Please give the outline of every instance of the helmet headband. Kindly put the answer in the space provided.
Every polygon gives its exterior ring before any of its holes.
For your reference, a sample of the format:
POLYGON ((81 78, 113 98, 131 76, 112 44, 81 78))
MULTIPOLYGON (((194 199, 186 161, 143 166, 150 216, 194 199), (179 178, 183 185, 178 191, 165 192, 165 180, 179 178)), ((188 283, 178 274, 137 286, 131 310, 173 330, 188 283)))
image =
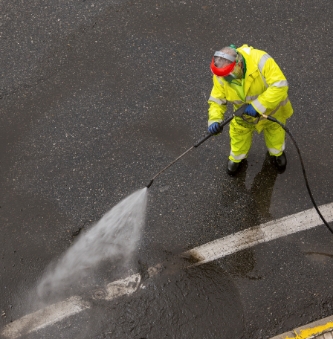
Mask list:
POLYGON ((225 53, 220 51, 216 51, 214 54, 214 57, 217 56, 228 60, 232 62, 234 62, 236 59, 236 57, 225 53))

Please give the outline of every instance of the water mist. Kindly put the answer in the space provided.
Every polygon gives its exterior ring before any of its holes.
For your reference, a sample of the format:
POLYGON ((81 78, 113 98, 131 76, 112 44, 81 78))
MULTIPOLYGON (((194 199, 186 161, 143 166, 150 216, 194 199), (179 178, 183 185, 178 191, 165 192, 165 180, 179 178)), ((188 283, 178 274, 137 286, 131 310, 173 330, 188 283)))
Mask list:
POLYGON ((120 202, 102 217, 100 221, 79 237, 77 241, 64 253, 56 263, 51 264, 42 277, 37 287, 37 291, 38 299, 42 300, 53 296, 60 295, 70 286, 77 284, 79 280, 92 273, 98 266, 102 262, 106 260, 121 259, 122 263, 126 264, 133 254, 141 235, 142 228, 144 224, 147 200, 147 188, 135 192, 120 202))

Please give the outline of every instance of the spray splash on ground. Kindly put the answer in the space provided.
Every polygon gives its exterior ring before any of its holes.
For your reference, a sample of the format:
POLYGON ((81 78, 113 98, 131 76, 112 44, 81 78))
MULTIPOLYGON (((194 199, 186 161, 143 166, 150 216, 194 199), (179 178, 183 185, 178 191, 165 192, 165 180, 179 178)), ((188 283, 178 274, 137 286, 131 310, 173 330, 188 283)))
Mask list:
POLYGON ((75 286, 79 280, 91 274, 103 261, 116 259, 120 259, 124 265, 130 260, 140 238, 142 228, 144 224, 147 201, 147 188, 135 192, 120 202, 104 215, 101 220, 88 231, 80 236, 76 242, 68 249, 56 263, 51 264, 41 279, 37 287, 37 294, 40 301, 61 295, 67 289, 71 286, 75 286))

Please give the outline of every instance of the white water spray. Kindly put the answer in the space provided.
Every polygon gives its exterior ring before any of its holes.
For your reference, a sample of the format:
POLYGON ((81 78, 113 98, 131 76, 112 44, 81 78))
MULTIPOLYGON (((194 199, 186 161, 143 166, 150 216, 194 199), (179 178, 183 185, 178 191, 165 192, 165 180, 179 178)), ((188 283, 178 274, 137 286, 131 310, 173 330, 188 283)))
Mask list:
POLYGON ((50 266, 43 276, 37 287, 37 293, 40 298, 60 293, 69 286, 76 284, 79 280, 92 272, 103 261, 109 259, 122 259, 125 264, 131 257, 137 245, 145 219, 145 215, 147 200, 147 188, 135 192, 120 202, 104 215, 101 220, 86 233, 81 236, 74 245, 67 250, 59 260, 56 265, 50 266))

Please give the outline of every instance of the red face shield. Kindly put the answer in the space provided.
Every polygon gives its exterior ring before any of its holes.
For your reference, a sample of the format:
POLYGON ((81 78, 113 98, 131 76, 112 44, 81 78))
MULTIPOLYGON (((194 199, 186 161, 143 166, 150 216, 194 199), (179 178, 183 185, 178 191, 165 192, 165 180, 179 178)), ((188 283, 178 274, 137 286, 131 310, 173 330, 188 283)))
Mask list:
POLYGON ((223 76, 221 77, 227 76, 232 72, 235 66, 236 62, 237 61, 232 62, 232 63, 225 66, 221 68, 216 67, 214 61, 214 56, 212 59, 211 65, 210 65, 212 73, 218 76, 223 76))

